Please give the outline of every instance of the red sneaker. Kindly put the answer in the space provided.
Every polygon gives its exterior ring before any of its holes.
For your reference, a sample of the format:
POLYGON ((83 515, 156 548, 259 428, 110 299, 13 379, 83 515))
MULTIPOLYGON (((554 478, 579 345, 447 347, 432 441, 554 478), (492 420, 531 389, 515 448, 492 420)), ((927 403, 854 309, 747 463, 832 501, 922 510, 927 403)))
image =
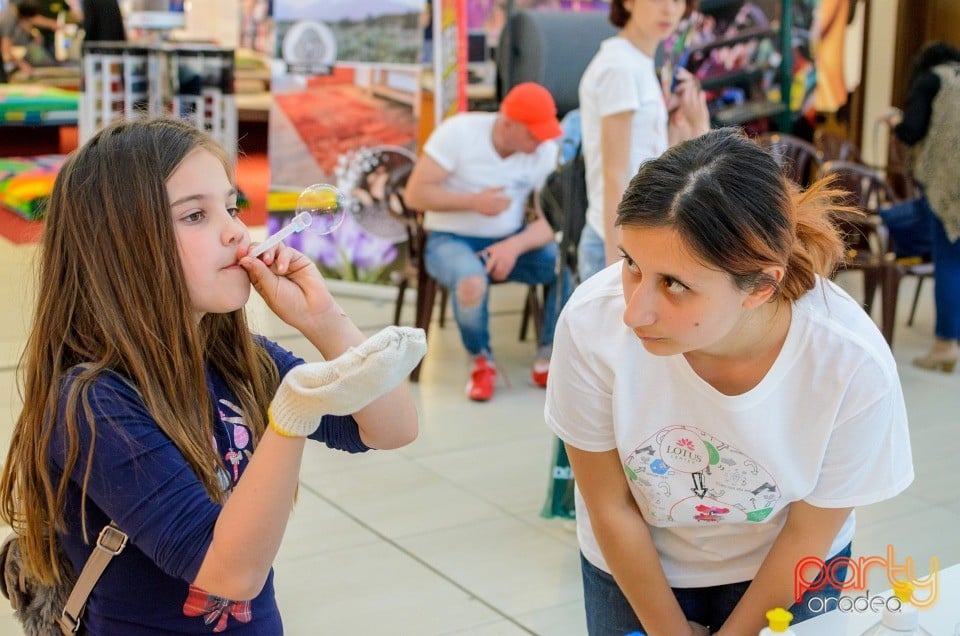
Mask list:
POLYGON ((534 364, 531 371, 531 376, 533 383, 540 387, 545 388, 547 384, 549 368, 549 362, 538 360, 534 364))
POLYGON ((467 396, 472 400, 477 401, 487 401, 491 399, 493 395, 497 372, 495 367, 489 363, 484 355, 475 356, 470 379, 466 387, 467 396))

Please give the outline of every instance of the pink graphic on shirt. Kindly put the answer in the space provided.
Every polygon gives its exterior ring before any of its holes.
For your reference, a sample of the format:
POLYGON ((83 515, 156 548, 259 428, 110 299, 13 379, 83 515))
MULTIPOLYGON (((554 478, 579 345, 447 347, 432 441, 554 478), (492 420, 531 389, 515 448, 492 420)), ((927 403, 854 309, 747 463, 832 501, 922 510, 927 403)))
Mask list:
POLYGON ((225 460, 232 466, 233 476, 233 482, 236 483, 239 478, 239 465, 244 455, 240 452, 232 449, 224 455, 225 460))
MULTIPOLYGON (((244 459, 249 459, 251 453, 245 450, 250 444, 251 439, 242 409, 237 405, 226 399, 220 399, 218 406, 218 415, 221 423, 227 433, 229 448, 223 455, 225 463, 232 470, 232 484, 236 484, 242 471, 242 466, 244 459)), ((231 486, 229 482, 224 489, 228 490, 231 486)))
POLYGON ((238 449, 242 449, 246 448, 250 441, 249 432, 246 426, 242 425, 233 425, 233 432, 234 444, 238 449))
POLYGON ((694 506, 698 514, 693 517, 698 521, 715 522, 723 521, 723 515, 729 513, 731 509, 722 507, 703 505, 694 506))
POLYGON ((183 607, 183 614, 188 617, 203 617, 205 625, 213 625, 212 632, 216 633, 223 632, 227 627, 229 617, 232 617, 241 623, 249 623, 252 619, 252 610, 250 601, 232 601, 209 593, 195 586, 190 585, 188 595, 183 607))

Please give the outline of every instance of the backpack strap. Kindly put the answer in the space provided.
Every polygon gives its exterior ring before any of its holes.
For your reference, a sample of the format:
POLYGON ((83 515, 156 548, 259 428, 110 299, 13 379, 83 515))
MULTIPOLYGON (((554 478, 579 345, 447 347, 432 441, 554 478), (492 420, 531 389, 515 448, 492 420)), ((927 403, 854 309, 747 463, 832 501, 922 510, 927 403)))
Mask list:
POLYGON ((68 636, 77 632, 80 626, 80 619, 87 599, 110 561, 124 550, 128 537, 112 521, 101 530, 94 548, 80 573, 61 614, 57 621, 64 635, 68 636))

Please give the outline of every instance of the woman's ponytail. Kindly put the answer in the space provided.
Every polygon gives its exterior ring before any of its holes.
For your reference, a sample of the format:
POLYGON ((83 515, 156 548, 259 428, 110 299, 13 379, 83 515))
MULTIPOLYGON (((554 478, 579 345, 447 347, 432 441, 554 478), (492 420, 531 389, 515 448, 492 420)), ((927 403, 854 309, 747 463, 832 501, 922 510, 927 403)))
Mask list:
POLYGON ((795 238, 787 263, 784 278, 780 285, 780 292, 783 298, 793 302, 815 286, 816 276, 830 277, 844 256, 844 243, 834 220, 837 215, 843 213, 856 213, 855 209, 839 204, 848 194, 833 187, 833 179, 829 177, 819 180, 803 191, 793 183, 789 184, 791 222, 794 227, 795 238))

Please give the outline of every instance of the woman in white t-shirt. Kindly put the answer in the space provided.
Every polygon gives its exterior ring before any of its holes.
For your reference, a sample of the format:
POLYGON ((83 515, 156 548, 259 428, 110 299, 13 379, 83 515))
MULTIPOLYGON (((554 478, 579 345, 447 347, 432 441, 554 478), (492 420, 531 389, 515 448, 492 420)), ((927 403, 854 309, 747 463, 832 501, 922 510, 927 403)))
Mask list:
MULTIPOLYGON (((589 634, 623 634, 642 628, 648 634, 707 634, 755 634, 763 627, 766 610, 789 606, 797 619, 806 619, 839 593, 854 529, 853 508, 894 497, 912 481, 913 472, 904 401, 895 362, 878 329, 857 302, 826 278, 842 255, 842 242, 830 220, 837 192, 821 182, 802 193, 782 177, 775 159, 735 129, 720 129, 681 144, 640 167, 618 208, 621 260, 581 285, 568 302, 557 325, 545 415, 547 423, 565 443, 577 485, 577 518, 589 634), (806 557, 825 560, 835 575, 796 592, 795 567, 806 557)), ((802 567, 801 581, 815 581, 819 568, 802 567)))
POLYGON ((581 114, 583 152, 586 166, 588 205, 585 227, 579 243, 578 264, 580 279, 585 280, 618 258, 614 225, 617 205, 628 182, 643 161, 660 156, 670 145, 708 131, 709 117, 704 96, 692 74, 683 69, 679 70, 677 86, 668 101, 655 71, 654 56, 659 43, 675 31, 682 17, 695 8, 697 0, 611 0, 609 21, 620 30, 617 35, 604 41, 585 71, 579 86, 579 106, 581 114))

